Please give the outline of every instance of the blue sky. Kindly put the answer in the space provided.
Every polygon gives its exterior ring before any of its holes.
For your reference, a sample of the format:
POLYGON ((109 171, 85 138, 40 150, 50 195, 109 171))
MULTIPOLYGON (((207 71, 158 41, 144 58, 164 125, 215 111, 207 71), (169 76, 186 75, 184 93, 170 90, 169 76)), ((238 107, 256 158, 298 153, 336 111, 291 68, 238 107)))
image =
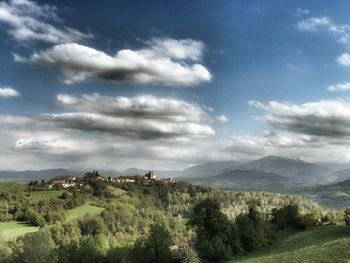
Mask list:
POLYGON ((347 95, 350 89, 349 67, 350 63, 350 16, 347 11, 350 4, 346 1, 161 1, 58 1, 0 0, 0 116, 1 154, 8 157, 0 165, 4 169, 20 169, 50 167, 109 168, 122 169, 132 166, 154 169, 178 169, 201 162, 224 160, 244 160, 274 154, 320 162, 348 162, 350 158, 348 150, 350 131, 350 103, 347 95))

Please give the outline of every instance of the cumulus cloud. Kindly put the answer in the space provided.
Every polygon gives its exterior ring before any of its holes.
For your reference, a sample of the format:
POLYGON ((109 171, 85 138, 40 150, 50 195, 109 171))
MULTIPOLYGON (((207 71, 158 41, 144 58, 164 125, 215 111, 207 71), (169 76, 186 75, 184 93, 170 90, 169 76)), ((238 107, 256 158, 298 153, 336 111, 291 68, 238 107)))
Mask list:
POLYGON ((343 91, 350 90, 350 82, 345 82, 347 83, 343 83, 329 86, 328 89, 328 90, 333 92, 334 91, 343 91))
POLYGON ((65 94, 59 94, 57 97, 58 104, 66 108, 72 109, 75 111, 57 114, 43 114, 39 120, 54 124, 64 128, 81 130, 86 131, 93 131, 108 132, 114 134, 133 138, 150 139, 200 137, 216 134, 213 128, 209 126, 210 118, 206 110, 198 105, 181 100, 170 98, 161 98, 148 95, 132 97, 114 97, 102 96, 96 93, 91 95, 84 95, 80 97, 76 97, 65 94))
POLYGON ((115 97, 107 96, 103 96, 97 93, 92 94, 85 94, 80 97, 77 97, 65 94, 61 94, 57 95, 57 103, 61 106, 79 111, 96 113, 118 117, 127 117, 149 119, 156 119, 174 122, 199 122, 209 118, 205 109, 194 103, 190 103, 182 100, 171 98, 163 98, 150 95, 141 95, 134 97, 129 97, 119 96, 115 97))
POLYGON ((10 87, 2 87, 4 88, 0 88, 0 97, 4 97, 6 98, 11 97, 15 97, 20 96, 20 93, 14 89, 10 87))
POLYGON ((248 105, 263 112, 258 118, 260 120, 270 125, 275 128, 300 134, 320 136, 330 139, 334 139, 348 137, 350 136, 350 102, 347 100, 323 100, 316 102, 297 105, 272 101, 265 104, 255 101, 250 101, 248 105))
POLYGON ((204 66, 198 63, 193 63, 201 58, 204 46, 202 42, 190 39, 178 40, 165 38, 161 39, 152 39, 146 43, 148 45, 143 49, 135 50, 127 49, 119 50, 113 57, 96 49, 75 43, 71 43, 56 45, 52 48, 45 51, 35 53, 26 59, 16 54, 14 59, 19 62, 28 62, 34 64, 44 65, 60 69, 62 73, 62 81, 66 84, 71 84, 84 81, 92 77, 96 77, 118 83, 123 82, 137 84, 157 84, 175 86, 188 86, 211 80, 211 74, 204 66))
POLYGON ((70 27, 62 26, 56 12, 57 12, 57 8, 55 6, 47 5, 41 5, 35 2, 28 0, 11 0, 8 2, 4 1, 0 2, 0 22, 7 25, 9 27, 8 32, 12 37, 18 41, 42 41, 52 43, 64 43, 78 41, 83 39, 92 38, 92 34, 87 34, 70 27))

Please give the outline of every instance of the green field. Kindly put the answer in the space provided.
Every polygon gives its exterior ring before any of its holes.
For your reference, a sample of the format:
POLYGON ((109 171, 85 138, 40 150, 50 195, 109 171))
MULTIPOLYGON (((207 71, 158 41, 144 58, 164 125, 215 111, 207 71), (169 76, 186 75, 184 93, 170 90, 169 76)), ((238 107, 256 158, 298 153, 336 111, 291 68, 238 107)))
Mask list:
MULTIPOLYGON (((39 227, 33 226, 29 224, 15 221, 7 222, 0 223, 0 239, 3 238, 6 240, 10 240, 27 233, 35 232, 39 230, 39 227)), ((99 207, 88 204, 87 204, 68 210, 67 211, 67 216, 68 220, 73 220, 81 217, 87 214, 94 215, 101 213, 105 209, 99 207)), ((37 200, 48 198, 46 194, 43 196, 36 196, 37 200)))
POLYGON ((67 216, 68 220, 73 220, 82 217, 87 214, 92 215, 96 215, 100 213, 105 209, 103 208, 99 207, 88 204, 86 204, 69 210, 67 212, 67 216))
POLYGON ((350 226, 324 226, 291 235, 279 242, 274 246, 263 251, 254 253, 252 255, 231 262, 252 263, 264 263, 287 262, 312 262, 317 263, 322 262, 326 263, 331 262, 350 262, 350 226))
POLYGON ((33 201, 38 201, 48 199, 55 198, 59 196, 61 196, 64 191, 62 190, 58 191, 32 191, 30 197, 33 201))
POLYGON ((0 182, 0 193, 9 193, 24 192, 26 188, 26 184, 24 184, 13 182, 9 182, 3 181, 5 182, 0 182))
POLYGON ((8 222, 0 223, 0 238, 4 238, 5 240, 9 240, 14 239, 19 236, 23 235, 27 233, 35 232, 39 230, 39 227, 33 226, 29 224, 23 222, 19 222, 13 221, 12 222, 8 222))

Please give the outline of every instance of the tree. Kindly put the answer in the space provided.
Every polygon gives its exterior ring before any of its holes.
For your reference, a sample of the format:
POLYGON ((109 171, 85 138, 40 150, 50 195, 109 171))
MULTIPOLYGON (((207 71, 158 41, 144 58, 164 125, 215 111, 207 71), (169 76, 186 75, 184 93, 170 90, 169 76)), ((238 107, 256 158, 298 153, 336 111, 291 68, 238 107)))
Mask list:
POLYGON ((163 225, 159 224, 155 224, 151 226, 149 234, 147 240, 140 240, 135 243, 133 250, 131 255, 133 262, 146 263, 163 263, 172 262, 172 255, 170 249, 171 244, 172 246, 172 239, 168 230, 163 225))
POLYGON ((205 199, 197 204, 194 208, 189 224, 195 228, 197 235, 195 246, 199 255, 204 261, 211 262, 221 262, 230 259, 235 254, 239 252, 240 248, 236 229, 233 223, 229 221, 227 217, 220 210, 220 206, 217 200, 211 199, 205 199))
POLYGON ((299 210, 298 205, 290 204, 286 206, 279 209, 276 209, 276 208, 272 210, 272 218, 271 223, 275 225, 275 227, 279 230, 289 229, 296 230, 304 230, 307 226, 307 224, 303 217, 299 216, 299 210))
POLYGON ((265 243, 266 235, 266 224, 260 213, 257 211, 255 206, 250 207, 248 214, 244 215, 244 214, 239 215, 236 220, 236 226, 238 231, 241 244, 244 251, 249 252, 253 251, 261 247, 265 243))
POLYGON ((344 220, 346 225, 350 225, 350 208, 346 208, 344 211, 344 220))

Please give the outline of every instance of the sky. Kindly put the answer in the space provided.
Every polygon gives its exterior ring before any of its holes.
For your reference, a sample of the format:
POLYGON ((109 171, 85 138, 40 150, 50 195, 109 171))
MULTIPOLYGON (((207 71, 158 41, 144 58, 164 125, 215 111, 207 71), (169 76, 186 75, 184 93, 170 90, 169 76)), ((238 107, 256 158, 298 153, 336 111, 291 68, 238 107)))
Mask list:
POLYGON ((112 169, 122 170, 131 167, 157 170, 182 169, 199 163, 234 160, 252 160, 268 155, 276 155, 314 162, 349 163, 350 156, 350 18, 348 1, 255 1, 251 0, 219 1, 209 0, 181 1, 84 1, 50 0, 45 1, 7 0, 0 3, 0 170, 13 170, 57 168, 112 169))

